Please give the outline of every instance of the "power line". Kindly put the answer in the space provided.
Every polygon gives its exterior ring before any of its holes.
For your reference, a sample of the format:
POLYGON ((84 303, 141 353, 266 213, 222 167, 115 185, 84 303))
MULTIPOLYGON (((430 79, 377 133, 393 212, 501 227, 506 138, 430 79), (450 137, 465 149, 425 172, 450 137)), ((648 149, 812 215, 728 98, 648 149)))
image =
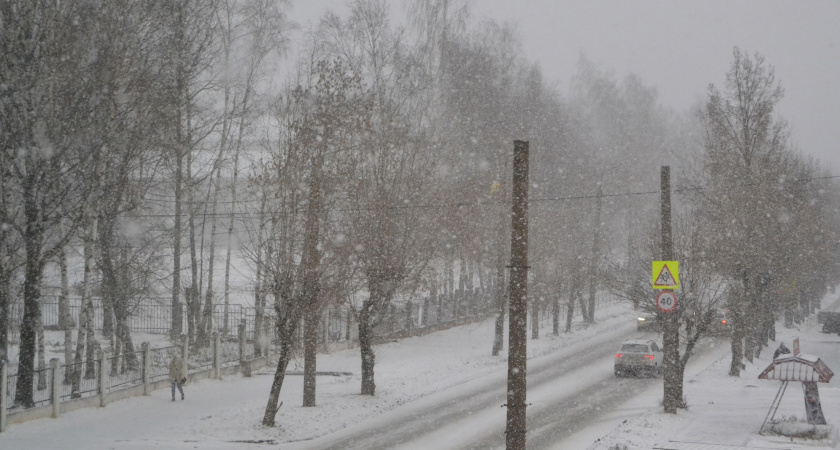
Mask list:
MULTIPOLYGON (((393 210, 461 208, 466 207, 478 207, 492 205, 508 205, 507 201, 501 200, 483 201, 472 201, 418 204, 409 204, 382 206, 325 208, 321 211, 332 212, 373 211, 381 208, 393 210)), ((660 190, 646 191, 616 193, 594 194, 554 197, 531 198, 528 203, 553 202, 602 198, 659 195, 660 190)), ((195 213, 194 217, 217 217, 228 218, 232 216, 240 218, 260 217, 260 212, 237 211, 233 213, 227 212, 208 213, 200 212, 195 213)), ((840 178, 840 175, 786 180, 786 182, 797 183, 840 178)), ((164 218, 173 217, 173 214, 164 214, 138 214, 129 216, 133 218, 164 218)), ((698 191, 703 191, 707 189, 703 187, 694 187, 690 188, 673 189, 672 192, 677 194, 698 191)), ((300 209, 283 210, 279 211, 283 215, 302 212, 306 209, 302 205, 300 209)), ((759 185, 756 183, 745 183, 732 186, 732 189, 759 185)), ((151 203, 163 201, 155 198, 151 203)), ((276 213, 277 211, 270 211, 266 214, 276 213)), ((190 214, 184 214, 187 218, 190 214)))

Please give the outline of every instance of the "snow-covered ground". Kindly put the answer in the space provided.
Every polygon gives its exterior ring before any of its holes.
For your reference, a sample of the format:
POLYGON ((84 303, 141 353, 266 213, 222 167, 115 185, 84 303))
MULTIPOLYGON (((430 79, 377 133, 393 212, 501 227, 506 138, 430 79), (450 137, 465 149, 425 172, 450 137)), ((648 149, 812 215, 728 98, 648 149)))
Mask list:
MULTIPOLYGON (((116 401, 103 408, 82 409, 58 417, 11 425, 0 437, 0 449, 108 449, 183 448, 219 449, 238 448, 317 448, 329 435, 367 427, 384 417, 408 412, 434 397, 438 400, 456 395, 465 383, 481 383, 504 372, 506 356, 491 357, 493 320, 377 346, 376 376, 377 394, 373 397, 359 395, 360 384, 358 348, 319 356, 318 371, 352 372, 349 376, 318 376, 317 408, 301 408, 302 378, 288 375, 280 398, 284 403, 277 416, 277 427, 265 428, 260 425, 271 380, 271 371, 258 372, 253 378, 229 377, 222 381, 204 380, 186 386, 186 401, 171 402, 168 390, 154 391, 151 396, 116 401)), ((779 382, 757 380, 757 375, 769 364, 773 349, 765 349, 753 365, 748 363, 740 378, 728 377, 729 353, 727 341, 712 341, 712 347, 687 368, 685 394, 690 408, 675 415, 664 414, 659 405, 662 394, 661 380, 580 430, 555 448, 578 449, 725 448, 720 445, 760 448, 829 448, 829 441, 799 442, 757 435, 779 386, 779 382)), ((634 330, 636 314, 621 305, 599 311, 595 326, 576 325, 572 333, 553 336, 544 328, 542 338, 528 341, 529 360, 537 362, 541 356, 583 345, 587 340, 610 339, 634 330)), ((792 348, 792 338, 800 337, 802 352, 818 355, 840 373, 840 337, 821 334, 814 323, 794 329, 777 328, 777 340, 792 348)), ((823 410, 830 425, 840 420, 840 376, 820 388, 823 410)), ((804 406, 801 388, 792 382, 776 417, 804 418, 804 406)), ((464 448, 463 440, 441 438, 434 441, 434 448, 464 448)), ((455 425, 439 432, 468 435, 476 430, 455 425)), ((505 409, 498 408, 498 417, 487 417, 486 421, 504 421, 505 409)), ((593 355, 593 359, 611 361, 612 354, 593 355)), ((481 428, 481 420, 471 420, 469 427, 481 428)), ((413 448, 430 448, 428 441, 413 448)))

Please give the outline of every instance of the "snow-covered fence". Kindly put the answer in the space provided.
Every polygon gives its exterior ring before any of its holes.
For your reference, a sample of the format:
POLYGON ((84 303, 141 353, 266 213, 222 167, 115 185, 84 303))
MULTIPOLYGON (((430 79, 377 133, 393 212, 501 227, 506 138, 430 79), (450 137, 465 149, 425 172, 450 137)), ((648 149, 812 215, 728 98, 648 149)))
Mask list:
MULTIPOLYGON (((546 327, 551 325, 554 318, 554 299, 537 295, 529 297, 529 303, 536 301, 540 303, 538 318, 541 327, 546 327)), ((595 310, 597 311, 601 309, 618 303, 620 300, 610 292, 602 291, 595 294, 595 310)), ((568 299, 561 299, 559 303, 559 320, 561 324, 565 323, 568 309, 568 299)), ((529 310, 528 327, 530 329, 533 318, 531 305, 529 305, 529 310)), ((575 314, 582 315, 579 305, 575 305, 575 314)), ((588 303, 588 296, 585 301, 588 303)))
MULTIPOLYGON (((34 390, 34 407, 27 408, 14 404, 18 376, 16 372, 10 372, 10 364, 0 360, 0 431, 5 431, 7 424, 48 417, 57 417, 60 413, 86 407, 105 406, 108 402, 134 396, 147 395, 154 389, 168 388, 170 383, 168 365, 174 355, 186 356, 188 379, 217 378, 239 372, 249 374, 251 370, 270 365, 269 357, 253 357, 253 345, 222 341, 218 334, 204 347, 183 345, 151 349, 148 343, 143 343, 141 351, 114 356, 107 356, 100 350, 93 361, 62 365, 58 359, 52 359, 48 367, 36 371, 33 378, 34 390)), ((270 347, 264 352, 270 356, 270 347)))
POLYGON ((222 365, 230 365, 234 363, 238 363, 240 359, 240 354, 239 356, 240 348, 238 342, 229 340, 222 340, 220 344, 220 356, 222 365))
POLYGON ((61 365, 60 369, 62 373, 62 389, 61 398, 63 402, 72 399, 89 397, 98 394, 98 385, 96 372, 99 362, 93 358, 90 362, 84 361, 69 364, 61 365))
MULTIPOLYGON (((36 369, 33 374, 33 401, 35 406, 39 406, 49 404, 51 399, 51 385, 48 381, 53 377, 53 367, 47 367, 43 369, 36 369)), ((6 376, 8 377, 6 391, 9 401, 5 403, 7 411, 12 409, 17 392, 17 373, 10 373, 6 376)))
MULTIPOLYGON (((38 418, 55 417, 60 413, 87 407, 105 406, 108 402, 133 396, 148 395, 152 390, 169 388, 168 365, 173 355, 181 355, 187 362, 188 378, 193 381, 205 378, 216 378, 235 373, 250 374, 252 370, 271 365, 272 345, 276 344, 270 337, 272 319, 267 315, 267 332, 263 334, 261 356, 255 356, 253 321, 240 319, 234 335, 215 332, 210 343, 190 346, 184 336, 180 345, 152 348, 144 342, 141 351, 115 356, 107 356, 100 349, 93 360, 63 365, 53 359, 40 378, 47 380, 44 389, 36 390, 36 407, 24 408, 14 404, 17 376, 16 367, 2 363, 0 381, 0 432, 9 423, 17 423, 38 418)), ((459 299, 461 305, 454 307, 446 303, 450 298, 424 299, 395 303, 381 323, 377 337, 381 339, 391 339, 423 334, 458 324, 484 319, 491 310, 486 299, 459 299), (448 310, 449 314, 438 314, 437 310, 448 310)), ((333 342, 352 342, 356 339, 352 313, 347 308, 332 308, 324 311, 322 318, 322 348, 333 342)), ((37 374, 32 383, 40 383, 37 374)))

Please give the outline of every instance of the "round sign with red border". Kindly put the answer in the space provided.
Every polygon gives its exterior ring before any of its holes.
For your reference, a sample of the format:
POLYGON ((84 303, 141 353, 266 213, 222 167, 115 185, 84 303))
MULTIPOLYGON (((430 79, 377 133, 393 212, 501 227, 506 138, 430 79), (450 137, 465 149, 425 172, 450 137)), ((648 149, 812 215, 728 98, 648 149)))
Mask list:
POLYGON ((670 291, 662 291, 656 298, 656 305, 661 311, 666 312, 670 312, 675 310, 677 303, 677 299, 674 293, 670 291))

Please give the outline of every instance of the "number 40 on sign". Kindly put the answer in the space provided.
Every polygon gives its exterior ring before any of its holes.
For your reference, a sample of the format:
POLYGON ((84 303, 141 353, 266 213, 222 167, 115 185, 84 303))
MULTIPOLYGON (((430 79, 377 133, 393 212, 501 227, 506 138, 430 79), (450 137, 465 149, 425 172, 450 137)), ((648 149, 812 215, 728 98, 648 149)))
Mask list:
POLYGON ((656 299, 656 304, 659 309, 664 312, 670 312, 676 309, 677 301, 675 294, 670 291, 664 291, 659 293, 656 299))

